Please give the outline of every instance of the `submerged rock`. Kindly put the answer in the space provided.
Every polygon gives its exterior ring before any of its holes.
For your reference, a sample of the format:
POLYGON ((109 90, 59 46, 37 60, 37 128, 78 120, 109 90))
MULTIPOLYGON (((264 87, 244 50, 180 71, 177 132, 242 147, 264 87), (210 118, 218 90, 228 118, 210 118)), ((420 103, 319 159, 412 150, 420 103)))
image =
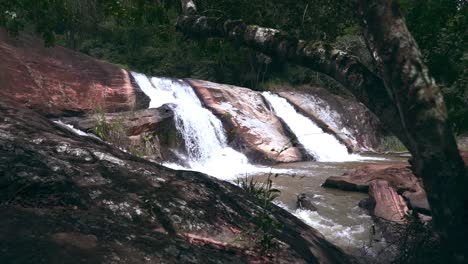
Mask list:
POLYGON ((317 211, 317 209, 311 200, 311 196, 305 193, 300 193, 297 197, 296 205, 296 209, 301 209, 313 211, 317 211))
POLYGON ((79 136, 59 126, 37 114, 12 103, 7 103, 3 97, 0 101, 0 249, 0 263, 215 263, 243 263, 263 261, 278 263, 354 263, 353 259, 331 244, 315 230, 277 206, 271 216, 285 227, 271 230, 272 237, 279 247, 270 255, 260 255, 253 230, 258 230, 262 224, 261 209, 257 200, 245 193, 238 187, 197 172, 171 170, 121 151, 115 147, 90 137, 79 136))

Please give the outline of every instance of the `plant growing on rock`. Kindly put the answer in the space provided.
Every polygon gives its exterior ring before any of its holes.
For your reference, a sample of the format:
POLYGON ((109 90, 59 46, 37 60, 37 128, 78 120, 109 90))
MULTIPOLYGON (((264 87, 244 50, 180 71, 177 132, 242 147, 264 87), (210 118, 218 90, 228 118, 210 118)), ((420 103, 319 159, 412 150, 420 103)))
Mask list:
POLYGON ((267 254, 279 246, 278 242, 275 238, 274 233, 279 232, 283 227, 272 215, 276 207, 272 203, 280 194, 280 190, 273 187, 273 183, 271 179, 271 172, 264 183, 257 181, 251 177, 238 178, 236 182, 241 188, 249 194, 257 198, 261 201, 261 205, 259 213, 255 215, 254 220, 258 225, 257 229, 249 232, 253 235, 262 253, 267 254))

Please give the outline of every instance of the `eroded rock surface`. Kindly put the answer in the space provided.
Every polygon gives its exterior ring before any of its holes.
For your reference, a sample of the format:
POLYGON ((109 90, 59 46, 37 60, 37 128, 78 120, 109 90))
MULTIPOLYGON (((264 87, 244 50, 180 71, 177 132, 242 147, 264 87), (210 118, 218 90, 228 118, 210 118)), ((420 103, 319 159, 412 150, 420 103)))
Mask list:
POLYGON ((149 101, 141 91, 135 90, 128 72, 116 66, 58 46, 50 48, 45 48, 43 43, 40 39, 24 34, 16 38, 10 37, 4 30, 0 29, 0 80, 2 92, 10 95, 18 102, 23 105, 52 116, 67 115, 77 115, 98 109, 110 112, 146 108, 149 101))
POLYGON ((277 206, 272 216, 285 226, 280 230, 273 230, 272 235, 279 241, 279 247, 272 256, 265 258, 259 256, 256 245, 249 230, 258 230, 261 220, 257 217, 261 209, 257 201, 232 184, 196 172, 171 170, 121 151, 111 145, 89 137, 80 137, 35 113, 1 99, 0 107, 0 263, 214 263, 243 263, 257 261, 268 261, 276 263, 350 263, 354 261, 327 241, 316 231, 277 206))
POLYGON ((226 127, 229 141, 256 163, 271 162, 289 162, 300 161, 305 158, 300 149, 291 145, 291 139, 294 138, 287 130, 280 119, 269 109, 260 93, 245 88, 197 80, 188 80, 205 106, 221 119, 226 127))

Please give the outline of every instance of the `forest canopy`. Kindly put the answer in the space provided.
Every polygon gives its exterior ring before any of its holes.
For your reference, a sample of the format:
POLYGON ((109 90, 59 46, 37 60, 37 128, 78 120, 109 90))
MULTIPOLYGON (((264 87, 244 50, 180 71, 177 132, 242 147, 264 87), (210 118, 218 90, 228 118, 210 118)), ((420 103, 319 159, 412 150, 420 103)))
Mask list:
MULTIPOLYGON (((180 13, 180 1, 159 0, 0 0, 0 24, 14 34, 24 31, 40 33, 47 45, 62 45, 104 60, 118 64, 125 68, 160 76, 197 78, 244 86, 259 90, 267 89, 271 83, 323 85, 333 89, 339 87, 337 83, 321 74, 274 59, 266 58, 260 54, 221 39, 186 39, 174 26, 180 13)), ((443 91, 451 120, 456 133, 468 133, 468 33, 466 29, 468 17, 467 0, 400 0, 408 27, 418 43, 432 76, 436 79, 443 91)), ((339 48, 357 56, 364 64, 373 69, 372 61, 361 35, 358 24, 350 7, 341 0, 282 0, 274 1, 244 0, 232 1, 204 0, 196 2, 200 13, 209 16, 242 18, 246 23, 281 29, 300 39, 323 41, 332 43, 339 48)))

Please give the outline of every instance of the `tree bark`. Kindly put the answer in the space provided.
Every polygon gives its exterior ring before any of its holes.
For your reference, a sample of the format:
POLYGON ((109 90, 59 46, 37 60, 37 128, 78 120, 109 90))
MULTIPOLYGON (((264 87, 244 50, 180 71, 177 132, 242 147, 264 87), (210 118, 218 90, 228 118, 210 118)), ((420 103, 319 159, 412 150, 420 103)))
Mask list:
POLYGON ((407 146, 413 157, 413 170, 415 174, 422 177, 432 210, 435 227, 439 234, 443 245, 442 249, 450 263, 466 263, 468 259, 468 190, 468 178, 463 161, 459 153, 454 136, 447 121, 447 112, 440 89, 430 75, 415 41, 407 27, 395 0, 357 0, 357 8, 365 38, 370 49, 381 61, 381 73, 386 87, 394 101, 399 113, 402 125, 406 134, 407 146))
POLYGON ((382 79, 370 71, 356 58, 325 43, 300 40, 275 29, 260 27, 256 25, 247 25, 241 20, 234 20, 222 18, 200 16, 194 14, 180 16, 176 25, 178 30, 191 37, 200 38, 218 37, 227 39, 239 44, 250 47, 265 54, 307 67, 315 71, 323 73, 335 79, 350 91, 378 117, 386 127, 396 135, 406 144, 408 142, 399 118, 398 111, 385 89, 382 79))

